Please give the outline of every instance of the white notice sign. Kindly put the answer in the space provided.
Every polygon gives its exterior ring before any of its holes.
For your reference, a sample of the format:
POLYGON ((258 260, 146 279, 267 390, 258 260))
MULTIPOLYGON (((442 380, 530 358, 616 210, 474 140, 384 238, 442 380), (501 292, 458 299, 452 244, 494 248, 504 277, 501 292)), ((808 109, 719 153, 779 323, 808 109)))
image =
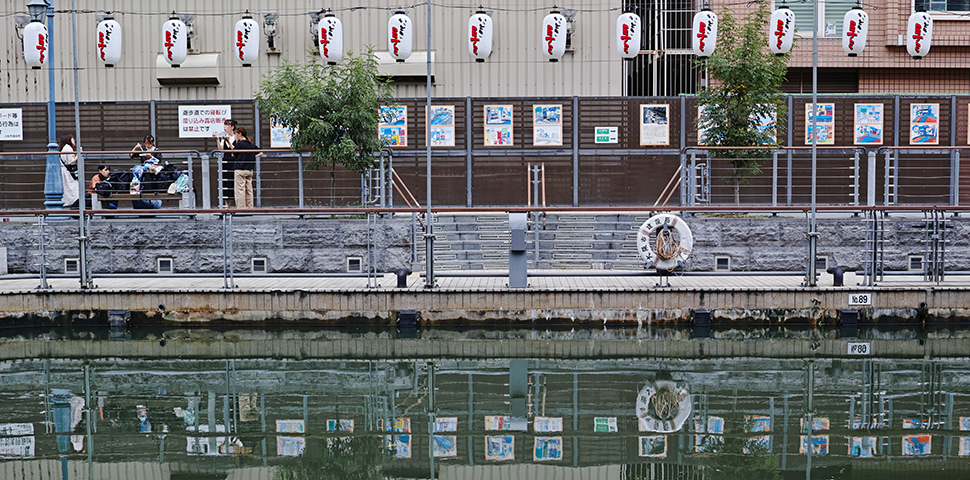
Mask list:
POLYGON ((213 133, 224 132, 223 124, 225 120, 231 118, 231 106, 227 105, 215 105, 189 106, 179 105, 179 138, 198 138, 211 137, 213 133))
POLYGON ((23 141, 23 116, 21 108, 6 108, 0 110, 0 141, 23 141))
POLYGON ((849 355, 871 355, 871 346, 869 342, 848 342, 847 353, 849 355))
POLYGON ((595 143, 599 144, 602 143, 610 144, 614 144, 618 143, 618 127, 595 127, 595 143))

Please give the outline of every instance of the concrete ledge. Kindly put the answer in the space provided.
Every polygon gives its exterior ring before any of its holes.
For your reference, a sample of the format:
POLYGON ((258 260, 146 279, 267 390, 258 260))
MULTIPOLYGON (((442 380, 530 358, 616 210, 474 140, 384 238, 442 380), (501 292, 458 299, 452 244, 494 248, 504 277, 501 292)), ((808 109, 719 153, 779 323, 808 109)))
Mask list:
POLYGON ((476 341, 409 340, 352 338, 330 340, 308 339, 245 340, 233 342, 168 339, 163 347, 157 340, 125 341, 27 341, 0 343, 0 360, 51 358, 89 359, 110 357, 142 359, 216 359, 235 358, 350 359, 423 358, 474 359, 509 358, 612 359, 656 357, 661 358, 719 358, 742 357, 782 358, 940 358, 953 357, 964 358, 970 356, 970 338, 956 339, 927 339, 923 345, 914 340, 864 340, 871 345, 870 355, 849 355, 847 343, 862 340, 815 340, 791 339, 747 341, 725 340, 651 340, 644 341, 562 340, 498 340, 476 341))

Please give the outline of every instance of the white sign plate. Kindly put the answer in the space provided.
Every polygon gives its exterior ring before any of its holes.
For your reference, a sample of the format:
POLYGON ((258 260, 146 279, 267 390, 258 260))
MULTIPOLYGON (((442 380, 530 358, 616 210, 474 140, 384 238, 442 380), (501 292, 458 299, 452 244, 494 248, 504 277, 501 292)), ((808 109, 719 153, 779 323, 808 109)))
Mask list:
POLYGON ((595 143, 599 144, 603 143, 610 144, 614 144, 618 143, 618 127, 595 127, 595 143))
POLYGON ((231 118, 231 106, 227 105, 203 105, 199 106, 189 105, 179 105, 179 138, 200 138, 211 137, 213 133, 224 132, 224 121, 231 118))
POLYGON ((853 306, 872 306, 872 294, 867 292, 865 293, 857 293, 849 294, 848 305, 853 306))
POLYGON ((0 110, 0 141, 19 141, 23 140, 23 114, 21 108, 5 108, 0 110))
POLYGON ((871 346, 869 342, 848 342, 847 353, 849 355, 871 355, 871 346))

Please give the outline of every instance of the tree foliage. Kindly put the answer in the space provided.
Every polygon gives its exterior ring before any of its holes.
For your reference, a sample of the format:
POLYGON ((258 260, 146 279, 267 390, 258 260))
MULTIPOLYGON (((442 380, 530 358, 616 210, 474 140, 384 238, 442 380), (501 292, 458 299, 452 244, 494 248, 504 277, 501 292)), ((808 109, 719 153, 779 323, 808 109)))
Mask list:
POLYGON ((282 64, 266 73, 262 79, 256 97, 257 107, 275 117, 277 124, 294 128, 291 144, 292 151, 310 150, 312 154, 306 169, 338 164, 361 174, 373 166, 384 144, 378 136, 378 118, 380 106, 394 103, 389 80, 378 75, 376 59, 370 50, 366 55, 356 56, 349 52, 339 65, 324 65, 314 56, 309 62, 297 63, 284 60, 282 64))
MULTIPOLYGON (((698 118, 698 126, 706 131, 706 144, 712 146, 738 147, 753 146, 777 146, 776 131, 781 128, 788 112, 779 86, 785 80, 790 53, 779 57, 768 50, 766 40, 769 16, 768 2, 759 2, 758 8, 744 17, 740 24, 732 12, 726 8, 719 16, 718 41, 714 54, 704 62, 713 80, 709 87, 697 94, 697 102, 704 110, 704 119, 698 118), (758 129, 764 118, 776 118, 775 129, 758 129)), ((747 182, 748 177, 760 174, 760 161, 770 156, 767 150, 711 150, 711 156, 731 159, 733 182, 735 186, 735 201, 739 202, 739 185, 747 182)))

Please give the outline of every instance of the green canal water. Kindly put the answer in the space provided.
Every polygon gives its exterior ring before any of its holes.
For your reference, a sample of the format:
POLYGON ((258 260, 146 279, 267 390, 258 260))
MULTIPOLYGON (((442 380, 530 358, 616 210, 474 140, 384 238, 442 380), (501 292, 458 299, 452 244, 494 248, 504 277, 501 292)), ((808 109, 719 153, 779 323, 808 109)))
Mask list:
MULTIPOLYGON (((905 359, 861 357, 836 359, 712 358, 708 359, 640 358, 618 360, 389 358, 377 360, 260 358, 184 359, 25 359, 0 363, 0 477, 4 479, 82 479, 181 480, 428 478, 453 479, 530 478, 567 479, 970 479, 970 362, 967 358, 905 359)), ((912 342, 914 331, 866 332, 912 342)), ((542 332, 534 336, 602 335, 601 331, 542 332)), ((75 334, 61 331, 26 334, 58 341, 75 334)), ((475 335, 480 342, 499 342, 494 333, 475 335)), ((7 341, 23 338, 25 332, 7 332, 7 341)), ((268 339, 302 333, 267 332, 268 339)), ((746 341, 767 341, 762 331, 746 341)))

